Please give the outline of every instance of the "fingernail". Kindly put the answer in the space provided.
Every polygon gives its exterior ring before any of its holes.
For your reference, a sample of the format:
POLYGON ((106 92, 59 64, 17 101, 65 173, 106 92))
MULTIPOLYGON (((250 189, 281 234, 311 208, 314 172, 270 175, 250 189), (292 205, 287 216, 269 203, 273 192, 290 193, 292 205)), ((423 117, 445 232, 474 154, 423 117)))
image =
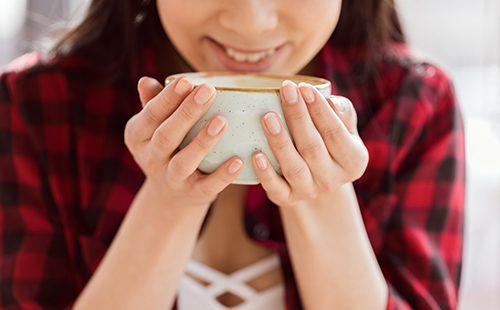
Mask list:
POLYGON ((205 84, 204 84, 200 86, 196 93, 194 97, 195 102, 200 105, 202 105, 208 102, 215 92, 215 90, 212 86, 205 84))
POLYGON ((229 165, 228 170, 230 173, 234 173, 238 171, 238 169, 242 166, 243 162, 239 159, 238 159, 236 160, 235 160, 229 165))
POLYGON ((187 91, 191 89, 191 84, 187 79, 183 78, 177 82, 177 83, 174 89, 177 94, 182 95, 186 93, 187 91))
POLYGON ((264 118, 266 126, 269 132, 273 134, 278 134, 281 130, 281 126, 277 117, 274 113, 270 112, 265 115, 264 118))
POLYGON ((225 121, 223 117, 219 116, 218 116, 214 118, 210 123, 207 130, 208 134, 213 137, 219 134, 223 128, 225 124, 225 121))
POLYGON ((264 170, 267 168, 267 162, 264 155, 262 153, 258 153, 255 157, 256 163, 259 169, 264 170))
POLYGON ((346 112, 348 107, 348 103, 347 103, 345 98, 340 96, 333 96, 330 98, 333 103, 338 111, 342 113, 346 112))
POLYGON ((291 81, 289 80, 284 80, 282 83, 282 87, 284 99, 289 103, 292 104, 297 102, 298 101, 298 97, 296 85, 291 81))
POLYGON ((155 79, 145 76, 139 80, 139 84, 143 84, 148 87, 151 88, 157 85, 155 79))
POLYGON ((315 98, 314 94, 311 88, 311 86, 303 82, 300 82, 298 86, 299 86, 301 92, 304 98, 307 103, 313 103, 315 98))

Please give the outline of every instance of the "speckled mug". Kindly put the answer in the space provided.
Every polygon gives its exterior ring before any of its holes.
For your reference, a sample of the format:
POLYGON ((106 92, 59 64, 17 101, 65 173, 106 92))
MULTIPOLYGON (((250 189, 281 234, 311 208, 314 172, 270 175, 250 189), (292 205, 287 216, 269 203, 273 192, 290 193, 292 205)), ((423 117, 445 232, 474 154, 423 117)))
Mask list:
POLYGON ((281 106, 279 91, 282 81, 288 79, 296 83, 303 82, 309 83, 319 90, 324 96, 329 96, 331 92, 331 84, 328 80, 316 77, 301 75, 294 75, 290 76, 258 73, 246 73, 223 71, 216 72, 191 72, 175 74, 167 77, 166 84, 180 76, 184 76, 194 84, 195 88, 205 82, 215 87, 217 93, 214 101, 206 113, 193 126, 181 143, 180 149, 186 146, 212 117, 221 113, 227 120, 228 128, 216 144, 200 163, 198 169, 205 173, 211 173, 232 156, 237 155, 244 161, 244 167, 232 184, 258 184, 259 182, 252 165, 252 155, 257 149, 266 154, 276 171, 282 175, 278 162, 269 146, 263 129, 260 120, 265 113, 273 110, 280 117, 286 130, 288 130, 281 106))

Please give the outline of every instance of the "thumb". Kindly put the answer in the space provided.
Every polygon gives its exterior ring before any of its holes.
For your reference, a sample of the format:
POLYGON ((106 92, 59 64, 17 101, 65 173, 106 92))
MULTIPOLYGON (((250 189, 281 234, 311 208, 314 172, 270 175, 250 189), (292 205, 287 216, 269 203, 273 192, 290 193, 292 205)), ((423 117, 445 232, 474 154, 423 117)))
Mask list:
POLYGON ((357 116, 356 112, 352 103, 348 98, 341 96, 336 96, 332 95, 327 98, 328 102, 337 115, 342 121, 350 133, 357 134, 357 116))
POLYGON ((163 86, 155 79, 148 77, 142 77, 138 82, 138 89, 140 100, 143 108, 151 99, 152 99, 158 94, 160 93, 163 88, 163 86))

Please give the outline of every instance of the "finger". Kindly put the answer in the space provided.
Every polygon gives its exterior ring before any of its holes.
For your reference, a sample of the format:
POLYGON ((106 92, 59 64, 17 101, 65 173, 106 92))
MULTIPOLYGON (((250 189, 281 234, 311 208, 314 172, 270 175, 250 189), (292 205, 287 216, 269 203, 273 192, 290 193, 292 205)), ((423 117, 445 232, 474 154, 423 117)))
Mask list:
POLYGON ((138 82, 138 90, 142 107, 144 107, 147 102, 148 102, 160 93, 163 88, 161 84, 155 79, 148 77, 142 77, 138 82))
POLYGON ((307 104, 310 114, 315 125, 322 137, 330 154, 341 167, 348 169, 352 169, 353 167, 358 162, 359 140, 352 134, 349 131, 326 98, 316 89, 311 86, 310 88, 314 94, 314 100, 307 104))
POLYGON ((190 177, 193 179, 187 181, 193 182, 196 185, 194 190, 199 192, 210 197, 214 196, 221 192, 225 188, 234 181, 241 171, 241 169, 243 166, 243 161, 239 157, 235 156, 225 162, 214 171, 210 174, 206 175, 202 175, 201 173, 194 174, 190 177))
POLYGON ((192 90, 194 85, 185 77, 178 77, 175 81, 170 83, 156 96, 145 104, 143 109, 138 113, 132 126, 135 130, 136 134, 136 138, 142 141, 146 141, 150 139, 157 128, 166 118, 170 116, 192 90))
POLYGON ((151 139, 151 144, 155 153, 156 151, 159 157, 163 157, 165 161, 169 158, 172 153, 180 144, 189 131, 203 114, 207 111, 215 98, 216 92, 214 87, 208 84, 204 83, 191 92, 180 105, 155 131, 151 139))
MULTIPOLYGON (((329 169, 332 160, 323 140, 310 117, 309 112, 304 101, 303 94, 299 89, 296 84, 288 80, 284 80, 280 90, 281 102, 287 124, 292 136, 296 148, 306 162, 314 176, 324 175, 327 168, 329 169)), ((305 95, 311 95, 309 92, 305 95)))
POLYGON ((364 172, 364 168, 367 164, 369 155, 365 145, 359 135, 357 128, 357 115, 352 103, 348 98, 340 96, 332 96, 327 97, 328 104, 332 107, 347 129, 350 133, 354 144, 353 149, 348 153, 352 154, 344 160, 344 167, 354 173, 356 179, 364 172))
POLYGON ((280 201, 288 201, 291 194, 291 189, 287 182, 277 173, 271 165, 265 154, 261 152, 257 152, 253 154, 253 158, 252 163, 256 174, 262 186, 266 192, 269 198, 270 198, 275 202, 279 204, 280 201))
POLYGON ((336 96, 332 95, 327 98, 327 100, 331 108, 333 108, 337 115, 342 121, 350 133, 357 134, 357 116, 356 112, 352 103, 348 98, 341 96, 336 96))
POLYGON ((274 112, 270 112, 265 114, 261 121, 264 128, 265 134, 271 149, 278 161, 284 176, 292 188, 301 192, 309 192, 312 188, 312 176, 308 166, 294 146, 290 136, 286 131, 278 115, 274 112))
POLYGON ((200 163, 221 137, 227 128, 227 122, 223 116, 218 115, 210 120, 191 142, 173 156, 169 164, 169 168, 172 167, 172 175, 178 180, 185 180, 192 174, 193 174, 198 167, 200 163))

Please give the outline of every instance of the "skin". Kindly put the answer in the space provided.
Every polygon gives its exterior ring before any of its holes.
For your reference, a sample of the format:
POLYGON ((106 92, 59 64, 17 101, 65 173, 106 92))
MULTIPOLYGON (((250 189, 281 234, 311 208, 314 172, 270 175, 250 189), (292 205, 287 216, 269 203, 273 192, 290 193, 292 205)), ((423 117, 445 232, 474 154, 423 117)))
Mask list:
POLYGON ((284 57, 274 64, 266 71, 274 73, 294 74, 306 66, 326 42, 335 28, 339 17, 341 4, 341 0, 312 0, 304 1, 298 0, 276 1, 261 0, 245 1, 221 0, 198 1, 192 0, 183 1, 177 0, 157 0, 160 19, 165 31, 176 48, 188 63, 198 71, 225 69, 212 54, 206 43, 206 36, 211 37, 222 43, 253 50, 258 50, 276 46, 287 41, 286 51, 284 57))
MULTIPOLYGON (((161 309, 171 307, 186 262, 193 254, 209 256, 214 247, 217 234, 207 232, 213 242, 206 241, 195 251, 199 229, 211 202, 237 188, 229 186, 241 170, 229 171, 231 164, 242 161, 236 157, 230 158, 214 172, 206 175, 197 170, 198 165, 225 132, 228 127, 223 116, 213 117, 190 144, 181 150, 176 150, 184 136, 215 100, 214 88, 206 83, 194 90, 186 78, 178 78, 164 88, 158 81, 145 77, 138 82, 139 95, 144 108, 128 121, 124 135, 125 143, 146 176, 146 180, 136 197, 106 255, 75 304, 75 308, 161 309), (218 122, 222 125, 222 130, 213 137, 207 127, 218 122), (204 92, 207 96, 205 105, 196 103, 204 92)), ((282 169, 282 177, 268 165, 264 170, 256 163, 259 157, 268 163, 265 153, 255 152, 252 165, 267 195, 279 208, 301 298, 306 309, 380 309, 386 307, 388 288, 370 244, 364 227, 352 182, 362 176, 368 163, 368 153, 357 131, 356 113, 349 99, 337 97, 328 100, 308 84, 285 83, 280 89, 283 112, 290 131, 281 130, 274 135, 266 123, 272 113, 264 115, 262 123, 268 142, 282 169), (292 135, 297 145, 291 142, 292 135)), ((297 1, 157 0, 159 12, 165 31, 185 60, 198 70, 224 70, 221 64, 214 60, 202 38, 208 35, 237 46, 257 49, 288 42, 285 56, 269 68, 268 72, 293 74, 311 67, 311 61, 334 30, 340 13, 340 1, 326 0, 297 1)), ((240 223, 232 219, 242 213, 223 211, 213 213, 212 223, 240 223)), ((235 227, 228 224, 228 230, 218 229, 220 237, 235 227)), ((281 120, 277 128, 283 128, 281 120)))

